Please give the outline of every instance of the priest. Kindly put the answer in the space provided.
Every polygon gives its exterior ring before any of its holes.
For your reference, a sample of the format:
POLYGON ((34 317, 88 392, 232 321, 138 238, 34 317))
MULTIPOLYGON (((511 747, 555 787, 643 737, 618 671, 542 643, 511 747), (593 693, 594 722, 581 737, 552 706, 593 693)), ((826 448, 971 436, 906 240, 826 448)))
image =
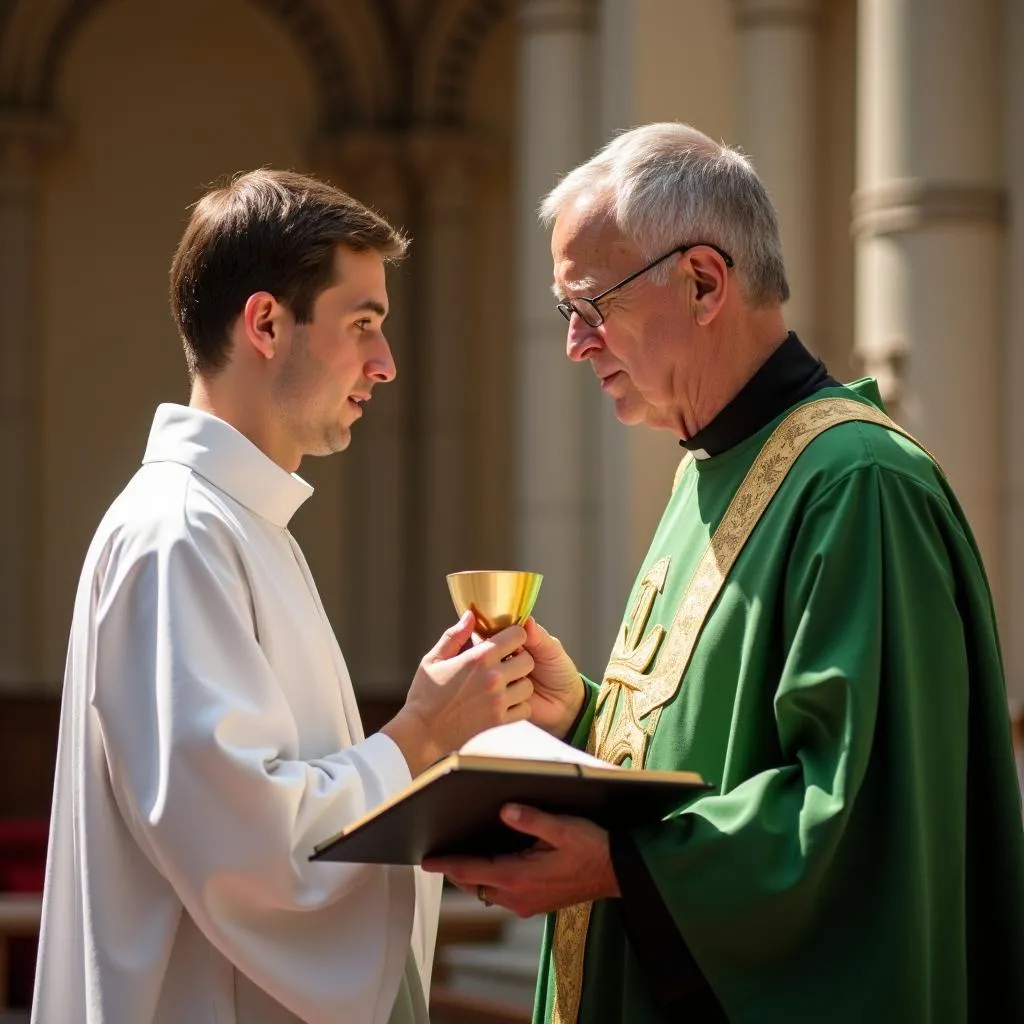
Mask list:
POLYGON ((489 861, 457 858, 429 863, 465 888, 523 915, 548 912, 534 1020, 586 1024, 665 1022, 952 1022, 1024 1019, 1024 840, 996 622, 982 558, 949 481, 932 455, 886 415, 873 380, 842 386, 784 324, 788 293, 775 212, 748 159, 684 124, 654 124, 624 133, 562 180, 542 205, 552 230, 554 281, 571 361, 589 363, 621 423, 673 432, 684 449, 667 504, 635 583, 601 685, 582 680, 559 643, 531 621, 526 645, 535 658, 534 721, 626 769, 694 769, 716 786, 657 824, 607 832, 590 823, 513 806, 504 810, 507 823, 539 840, 526 854, 489 861))
POLYGON ((532 662, 517 626, 464 653, 475 624, 470 613, 443 635, 419 666, 402 711, 377 734, 364 737, 351 680, 304 557, 287 525, 312 490, 296 473, 302 457, 343 450, 375 389, 395 378, 395 366, 382 327, 388 311, 384 261, 399 259, 408 243, 392 226, 348 196, 316 179, 260 169, 208 193, 195 207, 171 266, 171 301, 192 381, 190 404, 158 407, 141 466, 103 518, 87 553, 75 603, 65 678, 33 1018, 39 1024, 425 1024, 439 901, 438 881, 406 867, 310 863, 313 848, 406 786, 414 775, 482 729, 528 716, 532 662))

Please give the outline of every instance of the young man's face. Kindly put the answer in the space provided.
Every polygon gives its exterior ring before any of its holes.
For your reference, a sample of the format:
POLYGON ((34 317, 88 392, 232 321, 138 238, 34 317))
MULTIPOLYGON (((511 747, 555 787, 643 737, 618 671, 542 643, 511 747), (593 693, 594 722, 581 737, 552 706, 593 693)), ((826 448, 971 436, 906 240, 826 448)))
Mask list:
POLYGON ((288 347, 274 382, 272 396, 286 434, 302 455, 324 455, 345 449, 350 444, 352 423, 363 414, 362 407, 376 385, 395 379, 396 366, 381 327, 389 309, 382 256, 373 251, 356 252, 341 246, 335 252, 334 282, 316 297, 310 324, 292 324, 288 347))

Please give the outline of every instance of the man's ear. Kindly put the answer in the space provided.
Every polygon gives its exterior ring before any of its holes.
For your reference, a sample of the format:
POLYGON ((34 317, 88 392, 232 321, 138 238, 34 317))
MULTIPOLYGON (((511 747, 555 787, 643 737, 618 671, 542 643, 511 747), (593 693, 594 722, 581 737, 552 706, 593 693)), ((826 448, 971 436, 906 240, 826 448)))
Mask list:
POLYGON ((274 296, 268 292, 262 291, 250 295, 246 302, 241 318, 244 335, 251 347, 265 359, 269 360, 275 358, 280 340, 280 319, 282 308, 274 296))
POLYGON ((685 254, 686 268, 694 281, 693 304, 694 322, 701 326, 706 326, 714 320, 725 301, 728 284, 728 268, 720 255, 712 249, 700 248, 685 254))

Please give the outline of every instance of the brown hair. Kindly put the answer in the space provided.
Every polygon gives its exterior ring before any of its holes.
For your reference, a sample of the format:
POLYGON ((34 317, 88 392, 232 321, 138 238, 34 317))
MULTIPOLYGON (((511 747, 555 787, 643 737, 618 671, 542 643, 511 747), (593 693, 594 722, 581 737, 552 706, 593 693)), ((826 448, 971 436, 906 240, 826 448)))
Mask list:
POLYGON ((294 172, 260 169, 240 175, 204 195, 195 207, 173 259, 170 272, 170 300, 173 318, 183 341, 190 376, 218 371, 229 361, 229 326, 242 311, 250 294, 265 290, 289 308, 298 323, 309 323, 317 295, 333 283, 335 249, 342 245, 356 251, 376 250, 385 260, 398 262, 407 251, 408 239, 376 213, 327 183, 294 172))

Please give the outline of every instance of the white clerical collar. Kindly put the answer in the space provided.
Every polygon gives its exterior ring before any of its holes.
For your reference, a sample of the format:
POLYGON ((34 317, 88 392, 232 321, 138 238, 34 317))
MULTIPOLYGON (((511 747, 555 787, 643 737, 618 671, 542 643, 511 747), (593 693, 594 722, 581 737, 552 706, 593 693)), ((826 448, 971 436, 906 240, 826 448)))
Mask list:
POLYGON ((164 403, 158 406, 151 429, 143 464, 174 462, 188 467, 251 511, 283 529, 301 505, 313 492, 313 488, 296 474, 289 473, 279 466, 230 424, 206 412, 175 404, 164 403))

